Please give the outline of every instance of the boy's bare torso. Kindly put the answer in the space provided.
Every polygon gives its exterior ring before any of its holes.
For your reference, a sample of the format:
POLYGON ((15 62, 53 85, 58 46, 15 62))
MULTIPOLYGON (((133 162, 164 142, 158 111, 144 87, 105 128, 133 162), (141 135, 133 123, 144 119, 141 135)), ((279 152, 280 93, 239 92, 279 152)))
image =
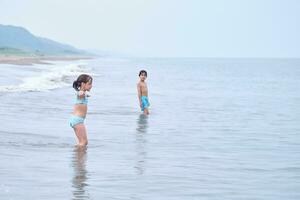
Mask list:
POLYGON ((141 96, 148 96, 148 90, 146 82, 139 81, 141 82, 138 83, 138 87, 139 87, 141 92, 141 96))

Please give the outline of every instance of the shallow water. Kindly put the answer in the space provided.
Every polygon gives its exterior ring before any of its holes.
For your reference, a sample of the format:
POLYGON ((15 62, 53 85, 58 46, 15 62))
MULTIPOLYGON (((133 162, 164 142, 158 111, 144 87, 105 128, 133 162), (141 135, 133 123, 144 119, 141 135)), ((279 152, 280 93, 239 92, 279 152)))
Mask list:
POLYGON ((0 95, 1 99, 0 164, 0 199, 150 199, 273 199, 300 199, 300 193, 300 124, 300 59, 168 59, 124 59, 98 58, 100 59, 71 62, 56 62, 52 65, 17 66, 7 65, 0 65, 0 95), (70 84, 79 73, 91 73, 94 78, 92 94, 89 100, 89 109, 86 124, 88 130, 89 144, 87 150, 78 150, 73 146, 76 142, 74 134, 68 123, 75 96, 70 84), (136 92, 137 74, 141 68, 148 70, 148 81, 151 116, 143 116, 139 110, 136 92))

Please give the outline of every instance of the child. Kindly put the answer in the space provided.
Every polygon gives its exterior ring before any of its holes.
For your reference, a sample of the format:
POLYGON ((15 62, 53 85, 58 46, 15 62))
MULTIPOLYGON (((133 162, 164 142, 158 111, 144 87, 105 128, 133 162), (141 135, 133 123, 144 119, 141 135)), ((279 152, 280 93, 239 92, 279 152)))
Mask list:
POLYGON ((138 84, 137 85, 138 95, 140 107, 144 114, 147 115, 149 114, 149 110, 148 109, 150 105, 149 101, 148 100, 148 90, 147 85, 145 81, 147 77, 147 72, 145 70, 141 70, 139 73, 140 80, 138 84))
POLYGON ((76 96, 76 102, 74 106, 74 110, 70 120, 70 126, 73 128, 78 139, 78 146, 83 147, 87 145, 88 143, 86 129, 84 125, 84 121, 87 113, 87 106, 88 100, 89 94, 88 96, 88 91, 90 91, 92 87, 92 77, 86 74, 83 74, 78 77, 76 81, 73 82, 73 88, 77 91, 76 96))

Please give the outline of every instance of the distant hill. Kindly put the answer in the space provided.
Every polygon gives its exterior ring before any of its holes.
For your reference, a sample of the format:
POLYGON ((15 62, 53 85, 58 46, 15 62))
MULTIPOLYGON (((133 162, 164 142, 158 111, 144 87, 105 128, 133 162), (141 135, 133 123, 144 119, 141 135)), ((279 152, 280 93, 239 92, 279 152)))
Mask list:
POLYGON ((24 28, 8 25, 0 25, 0 54, 15 54, 21 55, 19 54, 26 55, 88 55, 89 53, 85 51, 77 49, 69 45, 59 43, 49 39, 40 37, 34 35, 24 28))

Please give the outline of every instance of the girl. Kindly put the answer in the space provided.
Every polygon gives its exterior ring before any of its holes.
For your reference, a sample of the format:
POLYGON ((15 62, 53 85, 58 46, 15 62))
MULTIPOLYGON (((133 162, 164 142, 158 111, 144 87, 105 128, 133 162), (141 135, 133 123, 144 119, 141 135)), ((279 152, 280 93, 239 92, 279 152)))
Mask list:
POLYGON ((91 90, 92 86, 92 77, 86 74, 83 74, 78 77, 76 81, 73 82, 73 87, 77 92, 76 98, 76 102, 74 106, 74 110, 70 120, 70 125, 74 130, 78 140, 78 145, 81 146, 86 146, 88 143, 86 129, 84 125, 84 121, 87 113, 87 108, 88 98, 86 97, 89 97, 88 92, 91 90))

